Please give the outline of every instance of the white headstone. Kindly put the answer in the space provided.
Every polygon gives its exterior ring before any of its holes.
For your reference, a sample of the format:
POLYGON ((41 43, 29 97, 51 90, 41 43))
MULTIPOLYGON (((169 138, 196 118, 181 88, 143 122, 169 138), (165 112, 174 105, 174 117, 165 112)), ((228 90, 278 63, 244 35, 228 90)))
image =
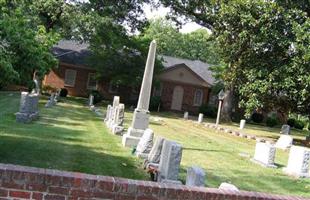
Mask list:
POLYGON ((93 106, 94 98, 94 97, 91 93, 89 96, 89 106, 93 106))
POLYGON ((239 190, 235 185, 228 183, 224 183, 226 182, 222 183, 221 184, 219 187, 219 189, 224 190, 239 191, 239 190))
POLYGON ((149 106, 152 87, 153 73, 156 54, 156 44, 155 40, 153 41, 152 41, 150 45, 146 64, 142 82, 137 107, 134 112, 133 118, 131 126, 128 130, 128 131, 124 136, 123 134, 122 142, 123 146, 132 147, 138 144, 139 140, 140 140, 141 136, 140 133, 147 129, 149 125, 149 106))
POLYGON ((284 168, 284 172, 290 175, 298 177, 310 177, 309 171, 310 153, 310 149, 308 148, 297 146, 292 146, 290 150, 289 156, 288 163, 286 168, 284 168))
POLYGON ((290 148, 292 146, 293 142, 293 138, 291 136, 287 135, 281 135, 279 139, 277 141, 275 145, 275 147, 281 149, 286 150, 290 148))
POLYGON ((153 145, 153 140, 154 134, 152 130, 150 129, 146 129, 144 132, 144 133, 140 140, 136 149, 136 155, 139 157, 143 158, 147 158, 147 157, 151 150, 153 145))
POLYGON ((163 144, 165 140, 165 139, 161 137, 157 137, 155 141, 155 143, 152 148, 149 154, 148 153, 147 161, 146 165, 148 163, 152 163, 159 164, 162 150, 163 144))
POLYGON ((118 96, 114 96, 113 101, 113 105, 112 105, 114 108, 118 106, 119 106, 120 101, 120 97, 118 96))
POLYGON ((203 122, 203 118, 204 116, 201 112, 198 117, 198 123, 202 123, 203 122))
POLYGON ((253 160, 254 161, 266 167, 271 167, 275 168, 276 167, 274 164, 275 156, 276 152, 276 148, 272 145, 267 143, 257 142, 256 145, 255 152, 253 160))
POLYGON ((179 171, 182 155, 182 149, 181 145, 175 142, 167 140, 165 140, 163 146, 159 165, 158 172, 159 170, 158 181, 160 182, 165 179, 176 181, 178 178, 179 171))
POLYGON ((281 132, 280 133, 285 135, 289 135, 290 133, 290 126, 286 124, 281 127, 281 132))
POLYGON ((39 94, 37 93, 33 93, 29 94, 28 92, 22 92, 21 95, 19 112, 16 113, 16 121, 20 123, 29 123, 33 120, 37 118, 38 118, 39 114, 38 106, 39 100, 39 94))
POLYGON ((187 169, 186 185, 189 186, 193 186, 204 187, 205 185, 205 173, 203 169, 199 167, 195 166, 193 166, 187 169))
POLYGON ((104 120, 106 122, 109 120, 110 116, 110 111, 112 107, 113 106, 109 105, 108 104, 106 112, 106 116, 104 120))
POLYGON ((187 120, 188 120, 189 114, 188 112, 184 112, 184 119, 187 120))
POLYGON ((246 122, 246 120, 242 119, 244 120, 240 120, 240 129, 244 129, 246 122))

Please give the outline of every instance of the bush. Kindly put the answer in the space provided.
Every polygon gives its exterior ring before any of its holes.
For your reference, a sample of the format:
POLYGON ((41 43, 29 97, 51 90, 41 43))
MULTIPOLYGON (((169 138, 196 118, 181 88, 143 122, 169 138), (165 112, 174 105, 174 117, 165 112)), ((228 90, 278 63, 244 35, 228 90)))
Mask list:
POLYGON ((161 103, 161 97, 159 96, 152 96, 150 100, 149 110, 152 111, 158 111, 158 108, 161 103))
POLYGON ((62 97, 67 97, 68 93, 68 90, 64 88, 63 87, 60 91, 59 96, 62 97))
POLYGON ((264 117, 262 114, 258 113, 253 113, 251 117, 252 121, 256 123, 261 123, 263 121, 264 117))
POLYGON ((276 117, 268 117, 266 120, 266 125, 270 127, 273 127, 278 124, 278 121, 276 117))
POLYGON ((200 106, 199 109, 199 113, 203 113, 206 116, 212 118, 216 118, 217 114, 217 108, 215 106, 209 105, 203 104, 205 105, 200 106))
POLYGON ((98 90, 93 90, 89 93, 92 94, 94 96, 93 103, 94 104, 96 104, 102 101, 103 97, 99 92, 98 90))
POLYGON ((302 130, 304 128, 305 124, 303 121, 299 120, 295 120, 294 126, 297 130, 298 129, 302 130))
POLYGON ((289 118, 287 121, 287 123, 290 127, 294 127, 295 125, 295 121, 297 121, 293 118, 289 118))

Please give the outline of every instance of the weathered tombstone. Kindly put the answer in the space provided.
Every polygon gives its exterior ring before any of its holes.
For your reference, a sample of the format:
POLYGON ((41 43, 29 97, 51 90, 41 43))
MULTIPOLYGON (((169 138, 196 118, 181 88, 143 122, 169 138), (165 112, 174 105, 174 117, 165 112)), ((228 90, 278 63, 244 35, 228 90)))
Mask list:
POLYGON ((143 80, 141 86, 137 108, 135 109, 132 122, 131 127, 129 127, 128 131, 124 136, 123 134, 122 142, 123 146, 130 147, 136 146, 138 143, 143 134, 144 130, 148 129, 149 123, 149 106, 152 87, 153 73, 154 69, 154 65, 156 54, 156 42, 152 41, 149 48, 148 56, 144 73, 143 80))
POLYGON ((94 97, 91 93, 89 96, 89 100, 88 102, 89 104, 87 105, 92 106, 93 106, 94 97))
POLYGON ((240 127, 238 128, 243 129, 244 129, 246 122, 246 120, 242 119, 244 120, 240 120, 240 127))
POLYGON ((203 118, 204 116, 201 112, 198 117, 198 123, 202 123, 203 122, 203 118))
POLYGON ((291 136, 287 135, 281 135, 279 139, 277 141, 275 145, 275 147, 281 149, 286 150, 290 148, 292 146, 293 142, 293 138, 291 136))
POLYGON ((257 142, 256 145, 254 157, 252 160, 253 161, 263 166, 268 167, 276 168, 276 166, 274 164, 275 156, 276 152, 276 148, 272 145, 267 143, 257 142))
POLYGON ((39 114, 38 108, 39 98, 39 94, 35 93, 30 94, 27 92, 22 92, 21 94, 20 107, 19 112, 16 113, 16 121, 20 123, 29 123, 33 120, 37 118, 39 114))
POLYGON ((161 137, 157 137, 153 146, 146 160, 145 165, 146 166, 150 163, 152 163, 152 165, 157 165, 159 164, 162 150, 163 144, 165 140, 165 139, 161 137))
POLYGON ((104 121, 107 122, 109 120, 110 116, 110 111, 112 107, 111 105, 108 105, 106 111, 106 115, 104 121))
POLYGON ((227 190, 236 191, 236 192, 240 190, 234 185, 229 183, 223 182, 219 187, 219 189, 223 190, 227 190))
POLYGON ((286 135, 290 135, 290 126, 286 124, 282 126, 281 129, 280 133, 286 135))
POLYGON ((153 144, 154 133, 153 132, 151 129, 146 129, 137 146, 136 151, 136 155, 141 158, 147 158, 152 148, 153 144))
POLYGON ((195 166, 191 166, 193 167, 189 167, 187 170, 186 185, 189 186, 193 186, 204 187, 205 185, 205 173, 203 169, 199 167, 195 166))
POLYGON ((113 104, 111 109, 110 110, 110 115, 109 119, 107 123, 108 128, 111 129, 112 129, 115 121, 115 118, 118 116, 116 116, 118 111, 118 107, 120 102, 120 97, 118 96, 114 96, 113 100, 113 104))
POLYGON ((184 119, 187 120, 188 120, 189 114, 188 112, 184 112, 184 119))
POLYGON ((286 174, 298 177, 310 177, 309 170, 310 153, 310 149, 304 147, 296 146, 292 146, 290 150, 289 156, 288 163, 286 168, 284 168, 284 171, 286 174))
POLYGON ((123 104, 119 104, 119 106, 115 108, 114 112, 115 110, 114 118, 112 122, 112 133, 115 134, 120 134, 122 133, 124 129, 123 125, 124 119, 124 113, 125 105, 123 104))
POLYGON ((55 94, 53 93, 52 92, 49 98, 49 99, 45 105, 46 108, 49 108, 55 105, 56 104, 55 99, 55 94))
POLYGON ((163 144, 163 146, 158 170, 159 172, 158 177, 158 181, 161 182, 166 179, 167 180, 177 181, 179 172, 180 164, 182 156, 182 146, 179 144, 173 141, 165 140, 163 144))

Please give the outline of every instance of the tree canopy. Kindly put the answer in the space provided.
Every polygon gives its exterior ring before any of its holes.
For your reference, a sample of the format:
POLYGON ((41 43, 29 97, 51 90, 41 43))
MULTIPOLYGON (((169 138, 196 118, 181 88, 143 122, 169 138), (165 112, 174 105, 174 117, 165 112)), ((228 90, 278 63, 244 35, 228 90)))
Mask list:
POLYGON ((305 113, 309 112, 309 74, 310 70, 309 55, 309 1, 298 1, 298 3, 291 1, 263 1, 239 0, 227 1, 223 0, 217 1, 181 1, 175 0, 169 1, 163 0, 164 5, 171 7, 175 13, 187 16, 203 26, 210 28, 219 47, 221 57, 226 65, 219 70, 227 88, 233 89, 240 100, 240 106, 246 109, 247 114, 251 114, 255 109, 262 109, 268 111, 272 109, 277 109, 283 112, 295 111, 305 113))

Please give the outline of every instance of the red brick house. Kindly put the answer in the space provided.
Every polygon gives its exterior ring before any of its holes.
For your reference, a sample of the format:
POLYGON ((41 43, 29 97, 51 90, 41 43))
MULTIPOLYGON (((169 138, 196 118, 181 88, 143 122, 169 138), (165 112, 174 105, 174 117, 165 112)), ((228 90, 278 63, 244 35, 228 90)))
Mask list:
MULTIPOLYGON (((161 108, 165 110, 184 111, 188 111, 193 113, 197 113, 200 105, 208 103, 211 87, 214 83, 214 79, 207 63, 202 62, 176 58, 167 56, 162 56, 163 60, 164 69, 158 78, 160 81, 160 88, 153 90, 153 95, 161 96, 162 103, 161 108)), ((64 40, 54 47, 53 50, 54 55, 59 59, 59 66, 51 71, 44 79, 43 85, 50 85, 57 88, 66 88, 71 96, 87 96, 90 90, 97 90, 107 99, 111 99, 115 95, 121 96, 123 102, 136 102, 138 97, 138 91, 134 89, 123 87, 118 87, 107 82, 103 81, 96 81, 95 76, 95 70, 87 65, 87 60, 90 54, 87 44, 80 44, 73 41, 68 41, 64 40)))

